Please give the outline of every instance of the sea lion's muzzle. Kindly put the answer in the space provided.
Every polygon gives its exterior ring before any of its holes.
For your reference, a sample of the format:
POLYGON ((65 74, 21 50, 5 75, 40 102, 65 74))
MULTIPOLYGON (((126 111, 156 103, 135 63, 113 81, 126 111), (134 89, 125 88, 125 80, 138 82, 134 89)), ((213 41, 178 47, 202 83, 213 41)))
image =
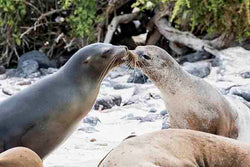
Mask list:
POLYGON ((117 66, 124 63, 126 59, 126 58, 129 54, 129 48, 128 50, 127 46, 116 46, 114 50, 115 51, 113 55, 114 57, 115 55, 115 66, 117 66))
POLYGON ((127 56, 124 57, 125 60, 129 65, 130 66, 134 68, 135 67, 141 67, 143 59, 141 57, 139 53, 138 55, 138 51, 134 50, 129 50, 127 56))

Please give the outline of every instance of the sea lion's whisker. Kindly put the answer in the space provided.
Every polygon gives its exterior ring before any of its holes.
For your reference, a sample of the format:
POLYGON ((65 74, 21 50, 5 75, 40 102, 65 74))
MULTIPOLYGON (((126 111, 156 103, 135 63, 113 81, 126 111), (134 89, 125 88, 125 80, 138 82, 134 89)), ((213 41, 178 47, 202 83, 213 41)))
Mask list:
MULTIPOLYGON (((140 63, 142 64, 144 70, 145 70, 147 74, 148 72, 148 68, 147 70, 146 65, 142 62, 140 63)), ((144 79, 144 74, 143 77, 144 79)))
POLYGON ((110 68, 115 62, 116 58, 116 56, 114 56, 111 60, 110 62, 105 68, 100 76, 101 77, 97 80, 101 81, 105 76, 107 72, 110 68))
POLYGON ((110 62, 105 68, 100 76, 99 80, 102 80, 105 76, 107 72, 112 64, 115 58, 116 57, 112 58, 112 60, 110 62))

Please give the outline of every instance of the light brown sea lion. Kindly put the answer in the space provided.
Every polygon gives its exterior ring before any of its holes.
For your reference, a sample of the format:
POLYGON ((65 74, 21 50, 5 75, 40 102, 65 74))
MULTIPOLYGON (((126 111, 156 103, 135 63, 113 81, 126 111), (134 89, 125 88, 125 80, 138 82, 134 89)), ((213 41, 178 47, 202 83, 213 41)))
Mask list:
POLYGON ((123 46, 116 46, 109 44, 97 43, 85 47, 76 52, 72 57, 59 71, 41 80, 22 91, 12 96, 6 100, 0 103, 0 152, 4 151, 13 147, 22 146, 27 147, 33 150, 42 158, 43 158, 53 150, 71 134, 80 120, 90 111, 95 101, 100 88, 101 83, 106 74, 114 67, 122 63, 122 58, 127 54, 127 47, 123 46))
MULTIPOLYGON (((160 90, 170 116, 170 126, 173 128, 189 129, 196 130, 233 138, 237 138, 240 132, 246 132, 247 126, 240 126, 244 124, 249 124, 246 120, 250 121, 250 112, 238 113, 236 109, 232 107, 226 98, 216 89, 202 79, 191 75, 184 70, 182 68, 165 50, 155 46, 140 46, 131 52, 134 58, 133 59, 135 66, 141 69, 152 81, 160 90)), ((249 135, 247 135, 248 139, 242 139, 250 141, 249 135)), ((242 135, 241 133, 241 138, 245 138, 242 135)))
POLYGON ((180 129, 169 129, 167 130, 163 130, 146 134, 125 140, 122 144, 110 151, 98 165, 100 167, 250 167, 250 145, 233 139, 197 131, 180 129))
POLYGON ((27 148, 23 147, 16 147, 11 149, 10 149, 0 154, 0 167, 43 167, 43 165, 42 161, 38 155, 33 151, 27 148))

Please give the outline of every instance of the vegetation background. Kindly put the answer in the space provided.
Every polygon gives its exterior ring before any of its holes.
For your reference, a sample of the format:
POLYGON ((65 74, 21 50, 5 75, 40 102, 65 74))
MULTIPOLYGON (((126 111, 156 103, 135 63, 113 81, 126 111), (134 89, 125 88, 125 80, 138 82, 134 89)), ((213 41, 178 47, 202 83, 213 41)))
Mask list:
POLYGON ((50 58, 60 61, 60 57, 69 57, 78 49, 88 44, 95 42, 107 42, 115 44, 124 44, 128 46, 132 49, 138 45, 153 44, 160 46, 168 51, 174 56, 182 56, 188 53, 202 50, 214 55, 214 51, 232 46, 239 45, 249 49, 250 37, 250 0, 0 0, 0 65, 8 66, 16 66, 18 58, 23 54, 32 50, 38 50, 44 53, 50 58), (145 41, 139 41, 134 37, 144 33, 145 41))

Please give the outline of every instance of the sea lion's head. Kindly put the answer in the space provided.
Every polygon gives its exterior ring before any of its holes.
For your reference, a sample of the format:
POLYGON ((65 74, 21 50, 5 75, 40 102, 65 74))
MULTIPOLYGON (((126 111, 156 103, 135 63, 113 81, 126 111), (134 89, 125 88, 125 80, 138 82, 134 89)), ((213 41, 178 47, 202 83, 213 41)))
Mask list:
POLYGON ((166 51, 159 47, 151 45, 146 45, 148 46, 139 46, 134 50, 128 51, 130 52, 128 62, 132 67, 138 68, 142 70, 158 87, 160 87, 167 81, 169 77, 168 73, 169 75, 173 69, 174 70, 180 66, 174 61, 174 60, 166 51))
POLYGON ((99 84, 102 80, 111 69, 119 65, 124 62, 123 58, 128 54, 128 50, 126 46, 117 46, 110 44, 100 43, 96 43, 87 46, 81 49, 74 54, 71 59, 67 62, 63 68, 64 68, 65 73, 69 74, 72 77, 79 80, 79 81, 84 80, 96 80, 99 84))

